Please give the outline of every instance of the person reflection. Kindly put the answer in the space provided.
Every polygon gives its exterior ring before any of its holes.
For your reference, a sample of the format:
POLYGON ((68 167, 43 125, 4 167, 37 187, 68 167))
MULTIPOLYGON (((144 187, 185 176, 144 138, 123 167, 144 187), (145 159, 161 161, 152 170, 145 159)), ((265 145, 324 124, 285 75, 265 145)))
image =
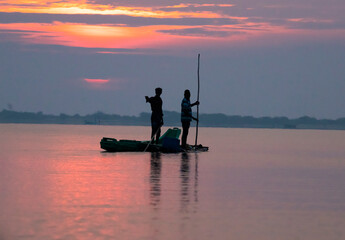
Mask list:
POLYGON ((189 188, 190 176, 189 177, 190 171, 190 164, 189 157, 188 153, 184 152, 181 155, 180 177, 181 179, 181 204, 182 210, 186 208, 187 207, 190 200, 189 192, 189 188))
POLYGON ((198 202, 198 153, 195 153, 195 168, 194 173, 195 171, 194 176, 194 201, 197 202, 198 202))
POLYGON ((161 165, 162 167, 161 158, 161 153, 157 152, 151 152, 150 172, 150 204, 155 207, 157 207, 160 201, 161 189, 161 182, 160 184, 161 176, 161 165))

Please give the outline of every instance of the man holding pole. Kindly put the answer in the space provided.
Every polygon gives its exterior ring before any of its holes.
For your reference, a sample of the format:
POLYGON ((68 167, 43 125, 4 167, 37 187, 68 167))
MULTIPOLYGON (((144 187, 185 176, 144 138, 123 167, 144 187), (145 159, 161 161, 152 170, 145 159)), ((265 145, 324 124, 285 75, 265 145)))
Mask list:
POLYGON ((190 102, 190 97, 191 95, 189 90, 188 89, 184 91, 184 97, 181 104, 181 120, 183 132, 182 135, 182 142, 181 147, 184 149, 186 149, 187 145, 187 139, 190 126, 190 122, 193 120, 198 121, 198 119, 192 116, 192 107, 196 105, 199 105, 199 101, 197 101, 192 104, 190 102))
POLYGON ((155 90, 156 96, 152 97, 145 96, 146 102, 150 102, 152 112, 151 117, 151 124, 152 128, 151 139, 151 143, 154 143, 154 137, 156 137, 156 143, 158 143, 161 132, 161 127, 163 124, 163 117, 162 104, 163 104, 162 100, 160 96, 162 93, 162 89, 160 88, 156 88, 155 90))

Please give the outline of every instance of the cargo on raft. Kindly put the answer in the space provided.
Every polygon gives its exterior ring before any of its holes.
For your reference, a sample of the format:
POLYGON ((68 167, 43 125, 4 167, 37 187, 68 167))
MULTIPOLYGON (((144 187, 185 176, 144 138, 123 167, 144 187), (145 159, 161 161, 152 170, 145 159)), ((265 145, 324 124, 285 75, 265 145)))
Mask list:
POLYGON ((208 147, 200 145, 194 146, 188 145, 186 149, 181 148, 180 143, 179 137, 182 131, 178 128, 169 128, 159 139, 158 143, 154 144, 149 141, 125 140, 118 140, 114 138, 103 137, 100 143, 101 148, 109 152, 159 152, 173 153, 180 152, 208 151, 208 147))

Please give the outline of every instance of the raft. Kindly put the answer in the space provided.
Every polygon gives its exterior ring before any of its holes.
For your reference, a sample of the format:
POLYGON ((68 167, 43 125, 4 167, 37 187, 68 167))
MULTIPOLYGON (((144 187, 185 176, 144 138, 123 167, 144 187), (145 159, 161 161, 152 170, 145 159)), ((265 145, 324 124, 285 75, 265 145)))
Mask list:
POLYGON ((114 138, 103 137, 100 142, 100 147, 106 151, 111 152, 145 152, 143 151, 152 152, 157 152, 174 153, 179 152, 202 151, 208 151, 208 147, 205 147, 201 145, 195 146, 188 146, 187 149, 182 149, 180 146, 180 142, 179 137, 182 131, 178 128, 169 128, 159 139, 158 143, 153 144, 148 141, 127 140, 123 139, 124 140, 118 140, 114 138))

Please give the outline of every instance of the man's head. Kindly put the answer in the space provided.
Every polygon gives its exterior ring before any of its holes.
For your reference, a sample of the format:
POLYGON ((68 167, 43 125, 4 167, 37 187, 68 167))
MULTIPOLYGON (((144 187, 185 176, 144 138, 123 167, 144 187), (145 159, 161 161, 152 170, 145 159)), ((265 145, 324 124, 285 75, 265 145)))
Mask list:
POLYGON ((156 96, 157 94, 159 97, 162 93, 162 88, 159 88, 159 87, 155 89, 156 96))
POLYGON ((190 98, 190 94, 191 95, 189 90, 187 88, 184 92, 184 97, 188 99, 190 98))

